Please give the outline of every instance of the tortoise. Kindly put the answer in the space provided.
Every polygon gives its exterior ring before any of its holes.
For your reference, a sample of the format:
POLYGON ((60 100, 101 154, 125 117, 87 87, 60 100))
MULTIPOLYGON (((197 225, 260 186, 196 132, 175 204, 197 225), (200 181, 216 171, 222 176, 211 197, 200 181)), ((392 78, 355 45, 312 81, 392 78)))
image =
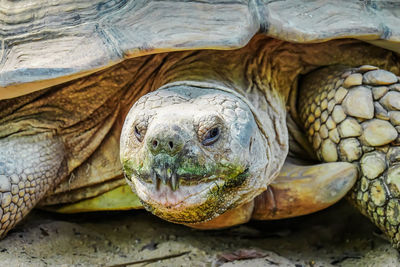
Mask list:
POLYGON ((326 208, 345 196, 389 237, 395 247, 400 248, 400 32, 400 8, 393 2, 343 1, 332 4, 322 1, 189 1, 53 1, 32 0, 3 3, 1 9, 0 148, 1 234, 2 238, 35 206, 66 213, 99 210, 145 208, 163 219, 201 229, 223 228, 249 221, 287 218, 306 214, 326 208))

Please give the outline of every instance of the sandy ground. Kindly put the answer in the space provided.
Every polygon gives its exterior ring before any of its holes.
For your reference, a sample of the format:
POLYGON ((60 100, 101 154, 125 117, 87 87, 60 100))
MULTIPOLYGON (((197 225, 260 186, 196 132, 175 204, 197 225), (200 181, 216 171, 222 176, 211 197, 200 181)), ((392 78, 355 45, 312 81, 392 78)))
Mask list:
POLYGON ((382 238, 378 230, 367 220, 345 202, 341 202, 337 205, 319 213, 289 220, 262 222, 253 222, 240 226, 218 231, 205 231, 195 230, 163 221, 144 211, 98 213, 71 215, 60 215, 37 210, 31 213, 25 221, 17 226, 0 244, 0 266, 180 266, 316 266, 400 266, 400 255, 387 241, 382 238), (254 256, 259 258, 236 260, 233 255, 239 255, 238 258, 254 256), (143 263, 127 264, 144 259, 143 263), (170 255, 169 259, 156 259, 170 255))

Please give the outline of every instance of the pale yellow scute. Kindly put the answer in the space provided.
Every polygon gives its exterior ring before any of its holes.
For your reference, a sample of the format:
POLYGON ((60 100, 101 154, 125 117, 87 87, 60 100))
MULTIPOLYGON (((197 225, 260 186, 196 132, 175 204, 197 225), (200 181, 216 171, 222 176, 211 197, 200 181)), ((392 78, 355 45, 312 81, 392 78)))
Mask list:
POLYGON ((120 210, 141 209, 143 208, 138 197, 132 192, 131 188, 127 185, 123 185, 103 194, 96 197, 84 200, 79 202, 66 205, 56 208, 49 206, 45 208, 60 213, 77 213, 82 212, 105 211, 120 210))

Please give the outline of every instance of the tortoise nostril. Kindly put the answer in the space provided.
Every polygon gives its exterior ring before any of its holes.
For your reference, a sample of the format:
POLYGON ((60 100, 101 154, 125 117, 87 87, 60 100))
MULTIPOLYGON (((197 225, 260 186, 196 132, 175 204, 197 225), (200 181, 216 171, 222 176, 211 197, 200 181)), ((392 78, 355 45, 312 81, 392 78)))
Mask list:
POLYGON ((171 134, 170 129, 162 128, 153 135, 149 134, 146 142, 148 150, 154 155, 161 154, 165 153, 170 155, 174 155, 182 150, 184 146, 184 142, 182 137, 178 133, 172 132, 171 134))

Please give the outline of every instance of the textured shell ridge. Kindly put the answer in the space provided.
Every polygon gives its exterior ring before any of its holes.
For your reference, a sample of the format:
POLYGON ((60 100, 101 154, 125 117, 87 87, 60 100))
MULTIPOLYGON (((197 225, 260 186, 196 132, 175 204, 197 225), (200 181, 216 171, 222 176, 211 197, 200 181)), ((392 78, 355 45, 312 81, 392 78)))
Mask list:
POLYGON ((271 37, 287 41, 301 43, 314 43, 340 38, 353 38, 360 39, 385 48, 400 52, 400 29, 397 25, 400 21, 400 3, 384 1, 346 1, 342 0, 333 2, 294 0, 289 1, 253 0, 184 1, 179 0, 169 1, 142 0, 138 1, 117 1, 103 0, 91 1, 75 0, 61 1, 25 0, 16 2, 12 1, 4 1, 0 5, 0 99, 11 98, 45 88, 86 75, 118 63, 125 59, 150 54, 174 51, 206 49, 230 50, 245 46, 256 33, 263 33, 271 37))

